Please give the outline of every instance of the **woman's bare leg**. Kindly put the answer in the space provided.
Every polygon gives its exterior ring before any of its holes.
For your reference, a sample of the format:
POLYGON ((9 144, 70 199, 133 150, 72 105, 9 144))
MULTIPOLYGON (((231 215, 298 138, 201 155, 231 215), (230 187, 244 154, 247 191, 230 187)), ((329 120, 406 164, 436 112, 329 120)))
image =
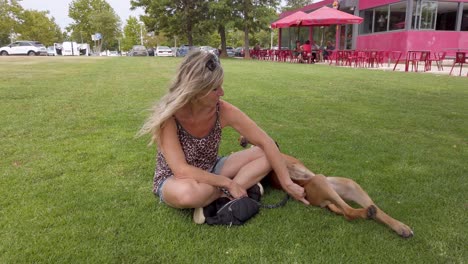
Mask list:
MULTIPOLYGON (((245 189, 249 188, 260 181, 271 169, 271 167, 264 154, 263 150, 257 147, 253 147, 248 149, 237 152, 230 155, 225 162, 220 172, 220 176, 231 178, 245 189)), ((176 208, 197 208, 206 206, 221 196, 222 192, 216 187, 194 181, 190 179, 177 179, 172 177, 167 179, 162 190, 164 199, 167 204, 176 208)))
POLYGON ((190 179, 175 179, 174 177, 170 177, 165 181, 162 191, 164 200, 169 206, 177 208, 196 208, 203 207, 209 204, 221 196, 222 192, 217 188, 213 186, 203 183, 199 183, 194 180, 190 179))
POLYGON ((262 149, 258 147, 253 147, 234 153, 229 156, 221 170, 220 175, 231 178, 233 180, 244 188, 247 189, 257 183, 270 172, 271 166, 268 161, 262 149))

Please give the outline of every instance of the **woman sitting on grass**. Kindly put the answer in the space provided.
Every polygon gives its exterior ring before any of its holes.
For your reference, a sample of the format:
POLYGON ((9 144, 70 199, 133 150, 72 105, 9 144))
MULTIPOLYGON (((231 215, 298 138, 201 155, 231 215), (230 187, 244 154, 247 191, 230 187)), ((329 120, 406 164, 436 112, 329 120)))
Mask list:
MULTIPOLYGON (((199 51, 187 55, 181 64, 175 79, 166 95, 154 106, 153 113, 141 129, 140 134, 151 133, 153 143, 157 143, 157 166, 155 171, 153 191, 167 205, 177 208, 202 208, 224 195, 223 188, 234 198, 244 197, 250 192, 259 192, 261 188, 257 183, 272 169, 278 174, 282 186, 290 195, 306 204, 304 189, 290 179, 285 163, 274 141, 245 114, 233 105, 219 98, 225 94, 222 87, 224 74, 217 57, 213 54, 199 51), (237 152, 225 157, 218 157, 218 150, 221 139, 221 129, 230 126, 258 146, 237 152)), ((204 219, 196 217, 204 210, 197 209, 194 214, 194 222, 203 223, 204 219)))

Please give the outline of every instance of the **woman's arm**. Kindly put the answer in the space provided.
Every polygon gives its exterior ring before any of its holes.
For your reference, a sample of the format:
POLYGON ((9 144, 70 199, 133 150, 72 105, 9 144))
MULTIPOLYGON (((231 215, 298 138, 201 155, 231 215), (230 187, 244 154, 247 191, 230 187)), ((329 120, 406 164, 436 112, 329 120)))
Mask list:
POLYGON ((261 148, 264 152, 273 169, 276 173, 282 187, 291 195, 296 199, 301 201, 306 204, 310 204, 305 199, 305 193, 303 188, 293 182, 290 178, 286 163, 281 154, 273 139, 266 134, 257 124, 244 113, 236 107, 224 101, 221 101, 221 124, 224 126, 231 126, 242 135, 247 138, 253 144, 261 148))
POLYGON ((178 138, 176 124, 173 117, 165 122, 165 124, 161 131, 161 136, 157 146, 164 156, 168 165, 173 173, 176 179, 193 179, 200 183, 205 183, 214 186, 226 188, 230 191, 231 195, 236 198, 246 195, 245 191, 233 181, 226 177, 219 175, 215 175, 209 172, 188 164, 178 138))

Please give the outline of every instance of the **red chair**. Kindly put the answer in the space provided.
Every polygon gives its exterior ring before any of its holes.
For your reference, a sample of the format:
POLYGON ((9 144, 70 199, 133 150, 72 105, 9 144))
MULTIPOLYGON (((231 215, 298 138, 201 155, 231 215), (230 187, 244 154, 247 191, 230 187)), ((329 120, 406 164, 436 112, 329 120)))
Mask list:
POLYGON ((262 60, 266 60, 268 56, 268 51, 264 49, 263 49, 259 51, 259 59, 262 60))
POLYGON ((400 51, 391 51, 389 54, 391 61, 395 63, 393 69, 394 72, 401 58, 402 52, 400 51))
POLYGON ((454 67, 457 64, 459 64, 460 68, 459 76, 461 76, 462 68, 463 68, 463 64, 467 63, 466 60, 466 52, 456 52, 456 55, 449 75, 451 75, 454 67))
POLYGON ((326 59, 327 60, 329 61, 329 65, 331 65, 335 59, 336 62, 337 52, 333 50, 329 50, 328 53, 328 55, 326 59))
POLYGON ((276 61, 280 61, 280 52, 282 51, 278 50, 274 50, 272 56, 273 57, 270 57, 271 60, 276 61))
POLYGON ((418 67, 420 62, 423 62, 424 64, 424 71, 426 71, 430 70, 430 65, 429 60, 430 52, 428 51, 420 51, 416 52, 409 52, 407 60, 407 65, 410 61, 411 62, 412 70, 414 69, 416 73, 418 71, 418 67))
POLYGON ((335 64, 341 66, 344 64, 345 56, 345 54, 343 50, 339 50, 334 52, 335 54, 335 64))
POLYGON ((347 57, 345 64, 345 65, 350 66, 352 66, 354 63, 354 67, 361 67, 365 66, 364 64, 366 57, 366 53, 367 52, 355 50, 357 51, 353 51, 345 52, 345 53, 347 57))
POLYGON ((378 52, 376 51, 369 51, 367 55, 367 59, 366 64, 367 62, 367 67, 371 67, 372 68, 376 66, 378 66, 379 60, 378 56, 378 52))
POLYGON ((389 56, 389 51, 378 51, 377 58, 378 56, 378 64, 383 67, 384 65, 384 61, 387 60, 388 60, 389 56))
POLYGON ((290 50, 281 50, 279 56, 279 61, 285 62, 291 59, 292 55, 292 51, 290 50))
POLYGON ((443 60, 445 59, 446 53, 447 52, 437 52, 433 53, 433 55, 434 56, 429 59, 429 63, 432 64, 433 61, 435 61, 439 71, 443 70, 443 60))
POLYGON ((259 59, 259 50, 250 50, 250 54, 251 58, 255 59, 259 59))

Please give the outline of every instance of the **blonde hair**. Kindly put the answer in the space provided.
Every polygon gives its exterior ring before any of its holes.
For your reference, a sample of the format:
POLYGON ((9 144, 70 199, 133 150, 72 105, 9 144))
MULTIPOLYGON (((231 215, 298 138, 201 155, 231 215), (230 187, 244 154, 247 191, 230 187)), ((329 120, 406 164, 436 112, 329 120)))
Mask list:
POLYGON ((166 121, 170 118, 180 109, 185 105, 198 99, 206 95, 213 90, 219 88, 222 84, 224 76, 223 70, 216 55, 210 53, 199 51, 195 51, 188 54, 179 67, 178 71, 174 80, 170 86, 167 93, 153 106, 151 115, 146 121, 136 136, 141 136, 148 133, 152 135, 150 144, 158 142, 160 138, 161 131, 166 121))

